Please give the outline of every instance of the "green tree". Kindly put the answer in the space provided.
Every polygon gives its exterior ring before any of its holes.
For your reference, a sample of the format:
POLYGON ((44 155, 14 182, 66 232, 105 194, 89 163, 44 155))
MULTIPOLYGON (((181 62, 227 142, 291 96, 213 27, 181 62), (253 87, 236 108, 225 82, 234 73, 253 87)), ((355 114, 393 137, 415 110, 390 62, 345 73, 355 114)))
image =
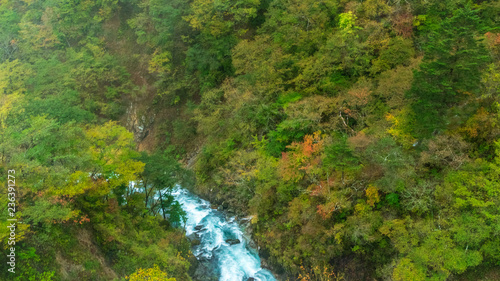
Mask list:
POLYGON ((481 70, 489 59, 484 47, 477 37, 480 30, 480 20, 476 10, 472 8, 470 3, 454 12, 452 16, 444 19, 435 30, 431 29, 428 36, 428 41, 424 47, 425 55, 420 66, 420 70, 415 72, 412 87, 408 95, 414 99, 412 107, 417 117, 414 132, 420 137, 428 137, 436 130, 444 129, 446 125, 446 114, 449 107, 455 105, 471 94, 477 96, 481 77, 481 70))
POLYGON ((18 22, 20 21, 20 17, 18 13, 14 10, 8 8, 6 4, 3 4, 0 8, 0 26, 2 26, 2 30, 0 32, 0 63, 5 60, 13 58, 14 54, 18 49, 16 40, 18 35, 19 29, 18 22))
POLYGON ((152 154, 143 153, 139 159, 145 163, 144 171, 141 173, 139 186, 144 190, 144 204, 154 216, 160 212, 164 219, 168 217, 170 222, 174 225, 178 225, 185 222, 186 218, 186 214, 178 203, 170 193, 175 186, 179 184, 186 188, 192 184, 189 178, 191 174, 182 168, 179 162, 165 152, 158 151, 152 154))
POLYGON ((340 172, 340 177, 343 184, 345 184, 345 173, 355 171, 359 169, 359 160, 354 154, 347 142, 347 136, 341 136, 334 140, 333 144, 325 148, 325 158, 324 160, 325 168, 340 172))

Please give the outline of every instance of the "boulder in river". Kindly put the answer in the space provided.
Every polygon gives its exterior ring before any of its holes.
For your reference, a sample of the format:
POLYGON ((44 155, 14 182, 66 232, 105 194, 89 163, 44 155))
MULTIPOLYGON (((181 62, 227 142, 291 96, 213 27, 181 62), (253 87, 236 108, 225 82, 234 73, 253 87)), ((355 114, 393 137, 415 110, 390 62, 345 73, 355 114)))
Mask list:
POLYGON ((252 248, 257 249, 257 243, 256 245, 255 241, 251 240, 248 241, 248 246, 250 246, 252 248))
POLYGON ((267 269, 271 269, 271 268, 266 259, 262 258, 261 261, 261 268, 267 269))
POLYGON ((200 261, 198 266, 194 274, 194 278, 195 280, 206 281, 218 281, 218 279, 217 275, 213 270, 212 265, 207 261, 200 261))
POLYGON ((227 239, 224 241, 230 245, 233 245, 241 243, 242 242, 238 239, 227 239))
POLYGON ((192 233, 186 236, 190 241, 197 240, 199 240, 200 236, 195 232, 192 233))
POLYGON ((227 218, 230 218, 235 216, 236 214, 235 209, 231 208, 227 208, 226 210, 226 214, 227 218))
POLYGON ((202 225, 198 225, 193 228, 197 231, 198 231, 202 230, 204 226, 202 225))
POLYGON ((244 217, 240 219, 241 224, 242 223, 245 222, 249 222, 255 217, 253 216, 246 216, 248 217, 244 217))

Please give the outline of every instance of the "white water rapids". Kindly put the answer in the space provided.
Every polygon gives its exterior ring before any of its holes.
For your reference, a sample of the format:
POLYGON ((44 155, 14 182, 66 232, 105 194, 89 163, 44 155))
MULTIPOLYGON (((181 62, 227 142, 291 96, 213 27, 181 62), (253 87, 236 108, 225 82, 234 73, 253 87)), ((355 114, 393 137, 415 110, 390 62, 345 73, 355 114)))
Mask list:
POLYGON ((219 281, 245 281, 249 280, 272 281, 276 280, 269 270, 261 268, 261 262, 257 251, 248 245, 249 238, 244 235, 237 221, 233 218, 226 220, 224 214, 216 210, 210 208, 210 203, 200 198, 183 188, 177 187, 172 191, 171 195, 181 204, 183 209, 187 214, 187 221, 185 226, 187 237, 194 234, 198 237, 200 244, 193 247, 193 252, 198 260, 210 263, 214 273, 219 276, 219 281), (231 245, 227 243, 228 239, 238 239, 241 243, 231 245))

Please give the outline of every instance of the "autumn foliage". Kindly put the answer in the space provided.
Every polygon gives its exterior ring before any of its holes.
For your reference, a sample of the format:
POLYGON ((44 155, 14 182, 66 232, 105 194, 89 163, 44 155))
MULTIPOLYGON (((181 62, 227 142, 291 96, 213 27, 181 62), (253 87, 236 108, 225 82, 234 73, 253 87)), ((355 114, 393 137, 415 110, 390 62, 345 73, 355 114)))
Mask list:
POLYGON ((284 180, 296 182, 300 181, 307 175, 313 175, 318 173, 318 168, 321 162, 321 155, 324 143, 320 130, 312 135, 306 135, 303 142, 299 143, 295 142, 288 146, 289 151, 282 153, 280 168, 280 173, 284 180))

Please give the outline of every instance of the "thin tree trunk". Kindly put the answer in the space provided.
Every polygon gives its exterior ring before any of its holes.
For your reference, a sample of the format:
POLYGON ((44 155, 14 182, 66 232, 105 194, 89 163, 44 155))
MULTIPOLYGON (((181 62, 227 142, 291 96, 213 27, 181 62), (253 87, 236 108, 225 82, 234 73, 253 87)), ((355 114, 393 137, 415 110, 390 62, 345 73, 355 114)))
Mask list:
POLYGON ((166 219, 164 206, 162 198, 162 194, 163 195, 160 191, 160 201, 162 213, 164 219, 166 219))

